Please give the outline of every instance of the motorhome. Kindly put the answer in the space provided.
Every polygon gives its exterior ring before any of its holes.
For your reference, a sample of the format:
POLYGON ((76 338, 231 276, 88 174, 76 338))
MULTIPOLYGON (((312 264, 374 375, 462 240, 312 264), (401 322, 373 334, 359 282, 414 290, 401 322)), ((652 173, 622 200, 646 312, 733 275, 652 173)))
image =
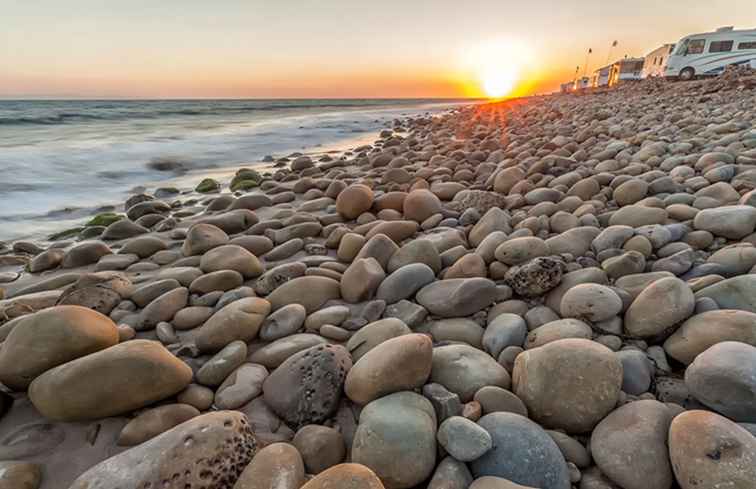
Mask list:
POLYGON ((722 27, 713 32, 694 34, 683 37, 677 44, 673 53, 669 56, 664 73, 666 77, 684 80, 689 80, 699 76, 709 76, 721 74, 728 65, 749 65, 756 68, 756 29, 748 29, 736 30, 732 27, 722 27))
POLYGON ((640 80, 644 62, 644 58, 624 58, 611 65, 609 76, 609 86, 614 86, 624 82, 638 80, 640 80))
POLYGON ((609 77, 611 69, 611 65, 607 65, 598 69, 594 71, 591 81, 591 86, 595 88, 605 87, 609 85, 609 77))
POLYGON ((590 87, 590 78, 586 76, 585 76, 575 80, 574 85, 574 90, 578 90, 585 89, 590 87))
POLYGON ((664 44, 646 55, 641 75, 642 79, 657 77, 663 77, 669 56, 674 51, 675 44, 664 44))

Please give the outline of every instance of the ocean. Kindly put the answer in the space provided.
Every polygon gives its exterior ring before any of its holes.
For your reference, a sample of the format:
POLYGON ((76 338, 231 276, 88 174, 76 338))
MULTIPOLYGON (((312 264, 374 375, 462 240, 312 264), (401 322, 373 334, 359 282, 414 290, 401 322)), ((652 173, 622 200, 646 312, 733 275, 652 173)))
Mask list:
POLYGON ((49 233, 77 224, 103 206, 121 204, 135 187, 144 185, 149 191, 178 179, 185 185, 201 180, 206 173, 259 164, 265 156, 282 157, 294 152, 306 153, 342 149, 370 142, 395 118, 443 111, 469 101, 428 99, 249 100, 0 100, 0 241, 23 238, 42 239, 49 233), (171 162, 179 171, 159 171, 154 163, 171 162))

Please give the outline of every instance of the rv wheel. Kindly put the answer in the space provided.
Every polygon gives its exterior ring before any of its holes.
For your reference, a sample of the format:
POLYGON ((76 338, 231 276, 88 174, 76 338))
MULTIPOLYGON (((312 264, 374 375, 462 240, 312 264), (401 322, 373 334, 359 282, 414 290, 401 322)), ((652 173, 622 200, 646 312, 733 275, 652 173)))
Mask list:
POLYGON ((694 69, 689 67, 682 69, 679 76, 680 80, 687 81, 692 80, 694 76, 694 69))

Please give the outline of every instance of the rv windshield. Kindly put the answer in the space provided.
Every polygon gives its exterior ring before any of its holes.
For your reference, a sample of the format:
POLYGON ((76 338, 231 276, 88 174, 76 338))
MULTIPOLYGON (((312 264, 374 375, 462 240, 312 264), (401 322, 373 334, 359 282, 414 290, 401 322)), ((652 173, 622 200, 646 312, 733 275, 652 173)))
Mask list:
POLYGON ((679 44, 679 48, 677 50, 676 55, 685 55, 687 50, 688 42, 689 44, 689 39, 685 39, 679 44))

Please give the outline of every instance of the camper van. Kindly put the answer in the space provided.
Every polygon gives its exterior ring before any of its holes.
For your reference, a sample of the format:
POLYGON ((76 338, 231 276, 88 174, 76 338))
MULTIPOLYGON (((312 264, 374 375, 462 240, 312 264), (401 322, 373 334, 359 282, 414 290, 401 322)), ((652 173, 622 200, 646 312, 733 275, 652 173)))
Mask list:
POLYGON ((595 88, 605 87, 609 85, 609 78, 611 70, 611 65, 607 65, 594 71, 591 82, 591 86, 595 88))
POLYGON ((608 82, 609 86, 614 86, 624 82, 638 80, 640 80, 644 62, 644 58, 627 58, 620 60, 611 65, 610 69, 608 82))
POLYGON ((641 75, 643 79, 649 78, 660 77, 664 76, 664 72, 667 64, 667 60, 674 50, 674 44, 664 44, 646 55, 641 75))
POLYGON ((748 64, 756 69, 756 29, 742 30, 735 30, 731 27, 722 27, 713 32, 689 35, 683 38, 677 43, 674 51, 668 58, 665 73, 666 77, 684 80, 689 80, 699 76, 708 76, 721 74, 727 65, 743 65, 748 64))

